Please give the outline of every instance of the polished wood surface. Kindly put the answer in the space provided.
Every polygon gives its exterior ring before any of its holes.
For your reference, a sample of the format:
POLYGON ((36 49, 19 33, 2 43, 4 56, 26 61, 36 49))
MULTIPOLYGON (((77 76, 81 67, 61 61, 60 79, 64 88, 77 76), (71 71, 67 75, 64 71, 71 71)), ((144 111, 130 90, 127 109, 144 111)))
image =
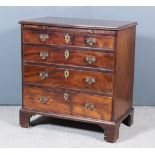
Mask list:
POLYGON ((25 65, 24 66, 24 80, 23 78, 24 83, 40 85, 44 86, 48 86, 52 87, 52 86, 64 88, 80 89, 84 90, 95 91, 106 93, 113 93, 113 73, 94 72, 90 71, 76 70, 65 68, 47 67, 43 66, 25 65), (46 72, 48 75, 49 76, 45 79, 41 79, 39 75, 40 75, 40 72, 46 72), (95 79, 95 82, 91 84, 88 84, 86 81, 87 78, 95 79), (68 78, 65 78, 64 74, 66 69, 68 70, 69 74, 68 78))
POLYGON ((111 121, 112 111, 112 97, 101 96, 97 96, 82 94, 81 93, 72 96, 72 103, 74 104, 71 104, 72 108, 72 114, 76 116, 86 117, 89 118, 93 118, 102 120, 111 121), (85 107, 91 105, 94 107, 91 109, 85 107))
POLYGON ((26 62, 30 62, 48 64, 53 64, 69 66, 79 66, 84 67, 105 69, 108 70, 113 71, 114 67, 114 54, 112 53, 107 52, 107 53, 95 51, 87 50, 80 50, 64 48, 56 48, 42 47, 30 46, 26 45, 24 46, 23 47, 23 60, 26 62), (40 56, 41 52, 45 52, 48 53, 48 56, 44 59, 40 56), (88 58, 93 58, 91 57, 95 58, 95 61, 91 63, 88 60, 88 58), (69 53, 67 58, 65 54, 67 50, 68 54, 69 53))
POLYGON ((70 103, 64 100, 64 92, 50 91, 45 89, 33 88, 25 87, 24 90, 24 107, 25 109, 41 111, 45 112, 49 112, 65 114, 70 114, 70 103), (40 100, 42 96, 47 98, 47 102, 43 103, 42 104, 40 100))
POLYGON ((55 18, 48 17, 40 19, 21 21, 21 27, 22 59, 23 101, 22 108, 20 111, 20 125, 23 127, 30 127, 30 117, 36 114, 60 118, 86 122, 98 124, 102 128, 104 129, 104 139, 109 142, 116 142, 119 136, 119 129, 121 122, 130 127, 133 123, 133 114, 132 100, 133 88, 134 66, 135 38, 135 30, 136 22, 123 22, 75 19, 69 18, 55 18))
POLYGON ((115 99, 114 109, 113 107, 114 111, 113 120, 117 120, 123 113, 132 107, 133 88, 134 72, 134 64, 135 46, 135 27, 130 28, 126 29, 125 29, 118 32, 118 36, 117 49, 116 57, 115 76, 115 99))
POLYGON ((66 30, 67 30, 68 33, 71 34, 69 33, 73 34, 71 33, 76 34, 84 34, 87 35, 85 34, 89 35, 91 34, 98 35, 105 35, 116 36, 117 34, 117 32, 115 31, 110 30, 96 29, 90 29, 78 28, 80 29, 70 27, 69 29, 65 27, 58 27, 43 25, 35 25, 23 24, 23 30, 31 30, 35 31, 50 32, 61 32, 66 33, 66 30))
POLYGON ((65 33, 61 32, 48 32, 31 31, 27 30, 23 31, 23 42, 26 43, 40 44, 47 45, 62 45, 79 47, 77 46, 85 47, 99 48, 110 49, 114 49, 115 41, 115 37, 111 36, 104 36, 98 35, 100 36, 92 35, 87 35, 73 34, 69 34, 66 28, 66 32, 65 33), (95 41, 94 45, 89 45, 87 42, 88 38, 89 39, 91 38, 95 39, 95 41), (43 41, 40 39, 40 35, 48 35, 49 38, 45 41, 43 41), (66 44, 65 38, 65 34, 68 34, 70 38, 70 41, 67 43, 66 44))
POLYGON ((54 113, 67 114, 84 117, 97 119, 106 120, 111 120, 112 108, 112 97, 108 97, 92 95, 82 93, 78 94, 71 92, 73 93, 68 93, 68 99, 66 102, 64 98, 64 93, 66 93, 66 91, 55 91, 48 89, 37 88, 31 87, 32 88, 26 87, 24 89, 24 107, 25 109, 41 111, 42 112, 47 112, 54 113), (87 109, 85 104, 87 104, 90 103, 94 105, 94 109, 87 109), (40 99, 41 97, 45 97, 47 98, 47 102, 45 103, 41 103, 40 99))
POLYGON ((103 20, 89 19, 70 18, 58 17, 44 17, 42 18, 32 19, 20 21, 21 24, 25 24, 40 25, 44 25, 60 27, 64 27, 73 28, 71 27, 80 28, 84 28, 89 29, 87 28, 96 29, 115 30, 119 30, 124 28, 131 27, 137 24, 136 22, 118 21, 103 20))

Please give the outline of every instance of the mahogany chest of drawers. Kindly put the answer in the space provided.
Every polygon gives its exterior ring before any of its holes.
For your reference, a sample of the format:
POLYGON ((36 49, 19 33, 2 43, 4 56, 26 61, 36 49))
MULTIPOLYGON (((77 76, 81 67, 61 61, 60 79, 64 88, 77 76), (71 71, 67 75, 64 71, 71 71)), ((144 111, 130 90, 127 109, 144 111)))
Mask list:
POLYGON ((113 21, 91 20, 67 18, 46 17, 37 19, 21 21, 22 63, 22 81, 23 85, 22 89, 23 93, 23 99, 22 108, 20 111, 20 125, 23 127, 30 127, 30 116, 37 114, 65 119, 94 123, 100 126, 104 129, 105 140, 111 142, 115 142, 119 135, 119 127, 122 122, 129 126, 133 124, 133 114, 132 99, 133 89, 134 67, 135 37, 136 22, 121 22, 113 21))

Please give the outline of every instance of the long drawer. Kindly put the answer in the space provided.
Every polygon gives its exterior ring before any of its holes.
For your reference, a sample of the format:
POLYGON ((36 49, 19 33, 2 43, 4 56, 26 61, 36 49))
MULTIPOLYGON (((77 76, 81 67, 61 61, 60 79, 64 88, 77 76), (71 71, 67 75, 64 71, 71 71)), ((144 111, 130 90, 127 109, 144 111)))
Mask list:
POLYGON ((30 46, 26 45, 24 46, 23 47, 23 60, 29 62, 41 63, 46 64, 55 64, 73 66, 78 66, 85 67, 98 68, 110 70, 113 70, 114 66, 114 54, 112 53, 105 53, 96 51, 88 50, 79 50, 64 48, 55 48, 30 46))
POLYGON ((66 32, 62 32, 44 31, 45 32, 40 31, 24 30, 23 33, 23 43, 39 44, 48 45, 58 45, 67 46, 84 47, 99 48, 103 50, 104 49, 114 50, 115 46, 115 37, 113 36, 98 35, 88 34, 78 34, 67 32, 67 29, 66 32))
POLYGON ((67 68, 61 68, 42 66, 28 65, 24 65, 24 79, 23 77, 24 83, 39 85, 43 86, 56 87, 66 88, 75 89, 80 89, 84 90, 100 92, 105 93, 113 93, 113 82, 114 80, 113 73, 108 73, 93 71, 78 70, 67 68))
POLYGON ((37 88, 29 87, 25 87, 24 90, 24 103, 23 105, 25 109, 41 111, 42 112, 46 112, 71 115, 82 117, 92 118, 94 119, 107 120, 107 121, 111 120, 112 108, 112 97, 101 96, 85 94, 86 93, 77 93, 62 91, 58 91, 54 90, 37 88))

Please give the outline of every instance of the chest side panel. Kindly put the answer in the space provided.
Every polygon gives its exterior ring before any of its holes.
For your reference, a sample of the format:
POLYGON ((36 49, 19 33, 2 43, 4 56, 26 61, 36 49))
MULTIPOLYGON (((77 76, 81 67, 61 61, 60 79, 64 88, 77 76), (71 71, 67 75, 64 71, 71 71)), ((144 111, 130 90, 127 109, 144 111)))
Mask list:
POLYGON ((129 110, 132 106, 133 87, 134 73, 134 63, 135 45, 135 27, 131 27, 120 31, 118 32, 117 41, 116 61, 115 68, 115 88, 114 93, 115 91, 114 102, 114 120, 118 119, 119 117, 129 110))

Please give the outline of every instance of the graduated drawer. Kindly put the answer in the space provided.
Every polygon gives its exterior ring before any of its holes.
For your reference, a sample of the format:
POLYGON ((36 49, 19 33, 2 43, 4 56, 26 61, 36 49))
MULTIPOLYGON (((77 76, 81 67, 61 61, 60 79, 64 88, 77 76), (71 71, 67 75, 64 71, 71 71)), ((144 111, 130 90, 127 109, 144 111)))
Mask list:
POLYGON ((113 36, 102 35, 98 35, 88 34, 70 33, 69 30, 66 30, 66 32, 62 32, 46 31, 37 31, 27 30, 23 30, 23 42, 26 43, 36 44, 51 45, 57 45, 68 46, 85 47, 89 47, 105 49, 113 50, 114 49, 115 41, 115 37, 113 36))
POLYGON ((56 64, 74 66, 79 66, 88 67, 101 68, 111 70, 113 70, 114 66, 114 54, 112 53, 106 53, 88 50, 84 51, 85 50, 76 50, 64 48, 56 48, 42 47, 38 47, 25 45, 24 47, 23 45, 23 57, 24 61, 33 62, 35 62, 47 64, 56 64))
POLYGON ((41 111, 42 112, 56 113, 61 114, 65 114, 82 117, 111 121, 112 107, 112 97, 108 97, 95 95, 91 95, 83 93, 76 93, 63 91, 59 91, 46 89, 37 88, 29 87, 25 87, 24 90, 24 101, 23 106, 25 109, 41 111))
POLYGON ((53 87, 57 87, 75 89, 80 89, 84 90, 101 92, 106 93, 112 93, 113 91, 113 73, 106 73, 94 71, 77 70, 66 68, 47 67, 43 66, 25 65, 24 66, 24 83, 34 84, 39 85, 53 87))
POLYGON ((95 95, 90 95, 83 93, 77 93, 73 95, 72 94, 71 101, 72 111, 72 115, 77 116, 84 117, 93 118, 97 119, 110 121, 111 120, 112 108, 112 97, 101 96, 95 95))
POLYGON ((44 89, 29 87, 24 87, 23 98, 23 107, 26 109, 35 110, 43 112, 49 112, 65 114, 70 114, 70 108, 69 103, 64 100, 64 92, 49 91, 48 89, 44 89))

